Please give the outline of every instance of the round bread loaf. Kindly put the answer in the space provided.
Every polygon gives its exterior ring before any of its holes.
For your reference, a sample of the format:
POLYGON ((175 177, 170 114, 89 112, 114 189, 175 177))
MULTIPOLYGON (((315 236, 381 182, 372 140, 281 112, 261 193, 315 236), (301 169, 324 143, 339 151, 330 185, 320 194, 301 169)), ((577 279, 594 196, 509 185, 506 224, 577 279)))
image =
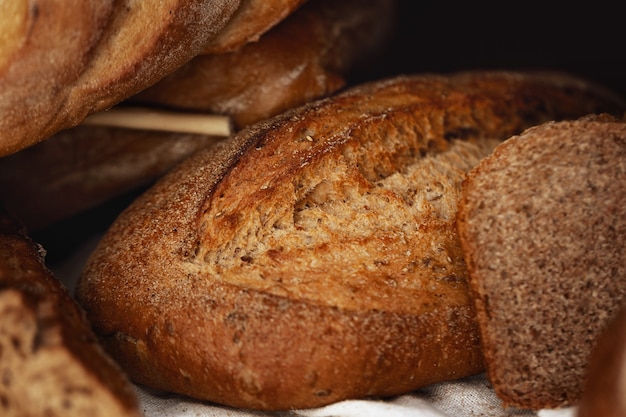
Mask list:
POLYGON ((551 122, 535 127, 507 140, 467 175, 459 208, 458 227, 476 307, 488 377, 505 405, 534 409, 559 407, 577 404, 582 394, 585 369, 597 337, 626 299, 626 175, 626 124, 609 117, 590 117, 574 121, 551 122))
POLYGON ((171 171, 119 216, 88 260, 75 293, 108 350, 137 383, 237 407, 264 409, 288 409, 318 406, 348 398, 397 395, 439 381, 459 378, 483 371, 482 355, 455 220, 462 177, 502 139, 539 122, 602 111, 622 112, 624 107, 585 81, 559 74, 469 72, 446 76, 428 75, 400 77, 368 84, 288 112, 244 130, 234 137, 196 154, 171 171))
POLYGON ((607 327, 602 331, 592 352, 587 369, 582 400, 578 408, 577 417, 620 417, 626 415, 626 307, 622 307, 618 313, 611 320, 607 327))

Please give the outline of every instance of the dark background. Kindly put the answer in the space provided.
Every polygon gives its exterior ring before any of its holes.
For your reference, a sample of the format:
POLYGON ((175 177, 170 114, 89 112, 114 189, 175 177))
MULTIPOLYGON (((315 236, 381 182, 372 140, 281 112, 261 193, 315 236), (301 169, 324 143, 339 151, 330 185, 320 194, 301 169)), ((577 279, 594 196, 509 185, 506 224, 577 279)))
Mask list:
POLYGON ((620 2, 596 1, 577 5, 573 2, 528 1, 524 2, 460 2, 454 3, 442 1, 399 0, 398 28, 394 41, 378 71, 381 76, 398 72, 408 73, 419 72, 445 72, 463 69, 559 69, 592 79, 611 88, 626 97, 626 15, 621 9, 620 2))

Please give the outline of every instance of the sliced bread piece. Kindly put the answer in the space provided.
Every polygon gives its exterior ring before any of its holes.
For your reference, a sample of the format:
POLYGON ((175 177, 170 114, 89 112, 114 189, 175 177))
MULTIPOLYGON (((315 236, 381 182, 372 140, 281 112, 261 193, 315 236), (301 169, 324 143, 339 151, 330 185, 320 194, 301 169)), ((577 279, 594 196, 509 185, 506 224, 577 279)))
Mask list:
POLYGON ((476 306, 488 376, 504 405, 536 409, 573 405, 580 401, 586 366, 596 339, 626 298, 626 124, 609 117, 587 117, 576 121, 550 122, 530 129, 506 141, 469 173, 464 183, 458 218, 458 227, 476 306))
POLYGON ((45 266, 42 248, 27 237, 16 222, 1 212, 0 221, 0 416, 63 416, 67 417, 102 416, 141 417, 134 388, 120 369, 101 348, 81 309, 67 291, 45 266))

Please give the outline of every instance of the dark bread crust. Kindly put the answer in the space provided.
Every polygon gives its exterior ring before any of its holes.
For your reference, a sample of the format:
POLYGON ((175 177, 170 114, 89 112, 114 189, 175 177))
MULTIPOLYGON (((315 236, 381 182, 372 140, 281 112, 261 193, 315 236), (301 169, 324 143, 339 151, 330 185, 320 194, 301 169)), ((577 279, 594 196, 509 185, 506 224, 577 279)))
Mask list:
POLYGON ((506 141, 469 173, 463 187, 463 197, 459 205, 458 226, 476 306, 488 376, 504 405, 535 409, 576 405, 581 398, 585 370, 596 338, 626 298, 626 270, 623 263, 626 229, 626 124, 607 116, 590 117, 581 120, 549 123, 534 127, 506 141))
POLYGON ((626 415, 626 305, 621 307, 600 335, 592 351, 589 363, 586 370, 583 394, 577 413, 577 417, 618 417, 626 415))
POLYGON ((0 216, 0 331, 0 373, 3 377, 0 386, 0 410, 3 415, 15 415, 116 416, 137 417, 141 415, 133 387, 117 365, 102 350, 81 309, 67 291, 45 266, 43 249, 27 237, 19 224, 2 212, 0 216))
POLYGON ((175 165, 195 152, 222 138, 218 138, 202 135, 134 130, 108 127, 79 126, 59 132, 47 140, 0 160, 0 199, 7 210, 15 215, 25 226, 32 233, 124 194, 150 185, 175 165))
POLYGON ((620 112, 624 109, 583 81, 565 76, 475 72, 446 76, 428 75, 404 77, 372 83, 286 113, 245 130, 232 139, 198 153, 168 174, 119 216, 88 261, 76 292, 104 343, 137 383, 238 407, 268 409, 313 407, 347 398, 396 395, 434 382, 462 377, 483 371, 482 356, 454 220, 462 176, 501 139, 540 121, 577 116, 600 110, 620 112))

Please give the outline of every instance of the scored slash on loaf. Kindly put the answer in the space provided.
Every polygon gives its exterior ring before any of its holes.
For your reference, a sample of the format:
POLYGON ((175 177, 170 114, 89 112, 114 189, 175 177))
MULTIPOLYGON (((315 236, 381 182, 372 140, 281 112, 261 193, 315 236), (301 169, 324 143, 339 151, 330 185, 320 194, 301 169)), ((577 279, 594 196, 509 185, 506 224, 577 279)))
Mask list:
POLYGON ((161 179, 118 217, 86 264, 76 294, 106 347, 136 383, 226 405, 269 410, 313 407, 349 398, 394 396, 436 382, 480 373, 485 367, 455 219, 463 176, 501 141, 538 123, 599 112, 622 113, 624 108, 612 95, 582 80, 560 73, 473 72, 455 74, 406 76, 369 83, 324 100, 316 101, 255 125, 192 156, 161 179))

